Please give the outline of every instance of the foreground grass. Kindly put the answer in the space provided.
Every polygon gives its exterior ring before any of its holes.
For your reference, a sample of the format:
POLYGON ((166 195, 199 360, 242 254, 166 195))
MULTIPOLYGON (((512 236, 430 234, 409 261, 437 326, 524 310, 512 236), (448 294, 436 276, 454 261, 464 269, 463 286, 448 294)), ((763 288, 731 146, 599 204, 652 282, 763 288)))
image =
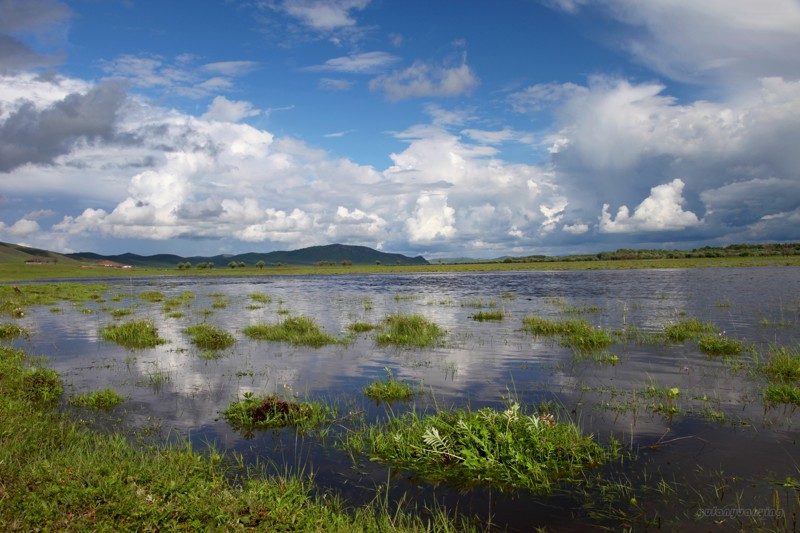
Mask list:
POLYGON ((348 510, 339 498, 329 495, 313 496, 313 479, 304 476, 284 474, 268 476, 263 472, 252 472, 233 483, 224 466, 225 458, 215 452, 200 454, 184 443, 140 449, 121 436, 93 433, 72 422, 37 392, 39 385, 28 378, 34 371, 25 353, 0 345, 0 416, 4 422, 0 435, 0 528, 5 531, 112 531, 200 530, 323 531, 435 531, 450 532, 471 530, 470 523, 453 521, 440 509, 427 520, 410 512, 387 509, 377 497, 374 504, 348 510))
POLYGON ((558 421, 551 415, 528 415, 523 413, 517 403, 511 403, 505 411, 484 408, 477 411, 468 410, 442 411, 422 416, 414 412, 391 418, 383 425, 369 426, 363 438, 370 453, 375 459, 417 472, 423 478, 463 485, 484 484, 511 490, 523 488, 534 492, 547 493, 560 482, 581 480, 586 472, 618 455, 616 444, 605 450, 590 436, 584 436, 576 425, 569 421, 558 421))
POLYGON ((125 398, 111 388, 107 388, 102 390, 75 395, 68 400, 70 404, 88 409, 99 410, 108 410, 112 409, 116 406, 125 401, 125 398))

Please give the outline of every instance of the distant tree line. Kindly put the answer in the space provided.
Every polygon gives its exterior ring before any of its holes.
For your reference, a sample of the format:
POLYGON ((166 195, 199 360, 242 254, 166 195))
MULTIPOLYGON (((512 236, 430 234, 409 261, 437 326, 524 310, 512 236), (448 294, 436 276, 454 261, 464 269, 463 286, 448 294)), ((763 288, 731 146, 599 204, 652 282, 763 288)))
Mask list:
POLYGON ((507 257, 502 261, 506 263, 519 263, 569 261, 598 261, 644 259, 675 259, 698 258, 741 257, 785 256, 800 255, 800 242, 795 243, 773 244, 735 244, 724 247, 715 247, 707 246, 702 248, 687 250, 631 249, 624 248, 613 251, 606 251, 595 254, 590 254, 563 256, 555 256, 535 255, 519 257, 507 257))

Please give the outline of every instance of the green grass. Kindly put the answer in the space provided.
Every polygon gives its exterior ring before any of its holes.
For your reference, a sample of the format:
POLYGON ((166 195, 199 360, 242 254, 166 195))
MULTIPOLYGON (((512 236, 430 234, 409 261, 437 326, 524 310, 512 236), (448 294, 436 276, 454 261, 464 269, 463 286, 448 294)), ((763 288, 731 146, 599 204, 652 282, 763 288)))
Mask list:
POLYGON ((669 325, 665 327, 664 334, 667 340, 671 342, 682 342, 688 339, 696 339, 706 334, 715 332, 715 328, 713 324, 706 322, 701 322, 695 319, 690 319, 669 325))
POLYGON ((131 309, 125 308, 116 308, 118 309, 113 309, 110 313, 113 318, 118 319, 127 316, 131 315, 135 312, 131 309))
POLYGON ((415 314, 407 315, 397 314, 386 317, 379 332, 375 335, 375 340, 378 345, 393 345, 414 348, 424 348, 438 345, 446 334, 445 330, 421 315, 415 314))
POLYGON ((144 291, 139 294, 139 299, 143 301, 154 303, 164 301, 164 294, 158 291, 144 291))
POLYGON ((365 387, 364 394, 368 397, 376 401, 392 402, 393 401, 408 400, 421 393, 421 388, 417 387, 405 382, 400 382, 395 379, 392 372, 389 368, 384 368, 388 379, 371 383, 365 387))
POLYGON ((258 293, 253 293, 249 295, 249 298, 254 301, 259 303, 266 304, 271 303, 272 297, 266 294, 257 292, 258 293))
POLYGON ((737 355, 741 353, 743 349, 743 343, 737 339, 728 337, 721 334, 704 334, 698 340, 698 346, 702 352, 708 355, 719 356, 724 356, 737 355))
POLYGON ((360 322, 356 322, 348 325, 347 329, 354 333, 363 333, 371 331, 377 328, 378 326, 372 324, 360 322))
POLYGON ((179 313, 178 309, 182 307, 189 307, 194 298, 192 291, 184 291, 181 295, 167 299, 163 304, 163 310, 169 317, 179 313))
POLYGON ((790 383, 769 383, 764 391, 763 396, 765 403, 770 404, 785 404, 800 405, 800 387, 790 383))
POLYGON ((284 400, 275 395, 262 395, 256 396, 251 393, 246 393, 240 398, 231 404, 222 412, 223 416, 234 429, 242 430, 246 433, 258 429, 262 430, 289 427, 294 427, 303 430, 308 430, 319 426, 333 419, 335 414, 331 408, 318 402, 296 402, 284 400))
POLYGON ((579 350, 586 351, 598 350, 608 347, 612 342, 612 337, 607 331, 594 327, 586 321, 575 319, 555 321, 535 316, 530 316, 522 319, 524 330, 534 335, 543 336, 561 336, 563 345, 579 350))
POLYGON ((24 328, 15 324, 8 323, 0 324, 0 340, 12 340, 19 337, 29 337, 29 332, 24 328))
POLYGON ((229 348, 235 344, 235 339, 233 335, 219 328, 209 324, 201 323, 186 328, 185 331, 191 338, 191 343, 199 348, 207 350, 217 350, 229 348))
POLYGON ((347 508, 340 498, 328 494, 318 495, 311 476, 276 472, 254 467, 233 475, 226 465, 236 460, 224 457, 212 448, 204 453, 193 450, 188 441, 140 447, 121 434, 92 432, 83 425, 73 421, 54 404, 44 404, 28 394, 22 384, 29 362, 23 352, 0 346, 0 411, 3 423, 0 432, 0 523, 5 531, 165 531, 188 530, 229 531, 256 530, 260 531, 403 532, 437 531, 441 532, 478 531, 476 527, 466 521, 450 519, 443 509, 435 510, 427 518, 403 509, 391 509, 377 496, 373 503, 355 508, 347 508))
POLYGON ((505 315, 504 311, 481 311, 470 316, 471 319, 478 321, 499 321, 504 319, 505 315))
POLYGON ((329 344, 337 344, 339 340, 322 331, 312 318, 301 316, 287 318, 276 324, 269 324, 263 323, 250 325, 244 328, 243 333, 251 339, 284 342, 288 342, 295 345, 302 345, 314 347, 319 347, 329 344))
POLYGON ((120 345, 129 349, 138 349, 151 348, 165 343, 168 341, 158 336, 158 331, 153 322, 149 320, 137 319, 117 325, 118 324, 110 324, 100 329, 101 336, 106 340, 120 345))
POLYGON ((76 406, 96 410, 108 410, 112 409, 121 403, 125 401, 125 398, 117 393, 114 389, 108 388, 97 391, 89 392, 73 396, 69 399, 69 403, 76 406))
POLYGON ((517 403, 512 402, 504 412, 485 407, 476 411, 461 409, 453 411, 440 411, 430 415, 421 415, 411 412, 390 419, 384 425, 368 426, 364 440, 373 459, 414 471, 423 478, 461 485, 485 484, 508 490, 524 489, 545 494, 564 481, 580 480, 587 471, 597 467, 616 456, 617 451, 615 442, 609 449, 604 449, 590 436, 582 435, 579 427, 570 421, 558 421, 551 415, 524 414, 517 403))
POLYGON ((37 402, 48 403, 53 402, 61 397, 63 390, 60 375, 52 369, 41 367, 32 367, 24 371, 22 375, 22 384, 21 389, 24 395, 29 399, 37 402))
POLYGON ((800 381, 800 348, 777 345, 771 345, 768 350, 768 356, 765 362, 760 365, 760 369, 770 380, 788 382, 800 381))

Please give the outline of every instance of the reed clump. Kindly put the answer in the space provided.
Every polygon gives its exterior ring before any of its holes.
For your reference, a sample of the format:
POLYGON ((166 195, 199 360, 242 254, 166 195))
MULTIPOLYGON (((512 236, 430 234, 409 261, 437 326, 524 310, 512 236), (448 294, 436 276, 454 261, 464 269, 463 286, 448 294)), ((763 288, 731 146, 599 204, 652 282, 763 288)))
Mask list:
POLYGON ((80 394, 73 396, 69 399, 69 404, 87 409, 98 410, 110 410, 125 401, 125 398, 111 388, 106 388, 101 390, 80 394))
POLYGON ((200 348, 206 350, 217 350, 229 348, 234 345, 236 341, 234 336, 228 332, 210 324, 204 323, 186 327, 185 331, 191 338, 191 343, 200 348))
POLYGON ((534 335, 545 336, 560 336, 564 345, 578 350, 587 351, 598 350, 608 347, 612 342, 612 337, 607 331, 594 327, 585 320, 574 319, 557 321, 535 316, 530 316, 522 319, 524 330, 534 335))
POLYGON ((158 336, 158 330, 152 320, 136 319, 120 324, 110 324, 100 329, 101 336, 106 340, 120 345, 129 349, 138 349, 151 348, 165 343, 168 341, 158 336))
POLYGON ((316 427, 333 418, 334 413, 331 408, 318 402, 296 402, 284 400, 273 394, 256 396, 251 393, 245 393, 242 397, 232 403, 223 411, 222 415, 234 429, 248 431, 256 429, 273 429, 291 427, 306 430, 316 427))
POLYGON ((425 416, 412 412, 392 418, 382 426, 371 426, 368 431, 369 452, 375 459, 415 471, 425 478, 462 485, 485 484, 509 490, 525 489, 545 494, 561 482, 580 479, 586 471, 598 467, 618 454, 618 446, 614 443, 606 450, 590 436, 582 435, 577 425, 570 421, 559 421, 551 414, 525 414, 518 403, 512 401, 504 411, 492 409, 441 411, 425 416))
POLYGON ((415 314, 406 315, 396 314, 385 318, 379 332, 375 336, 375 340, 378 345, 393 345, 414 348, 423 348, 438 345, 446 333, 444 329, 421 315, 415 314))
POLYGON ((248 326, 243 329, 243 333, 251 339, 284 342, 288 342, 295 345, 302 345, 314 347, 320 347, 325 345, 339 343, 337 339, 322 331, 313 319, 301 316, 287 318, 281 322, 274 324, 261 323, 248 326))
POLYGON ((366 386, 364 390, 364 394, 377 402, 379 401, 390 402, 395 401, 408 400, 421 393, 421 389, 410 384, 411 383, 397 381, 390 368, 384 368, 388 379, 373 382, 366 386))

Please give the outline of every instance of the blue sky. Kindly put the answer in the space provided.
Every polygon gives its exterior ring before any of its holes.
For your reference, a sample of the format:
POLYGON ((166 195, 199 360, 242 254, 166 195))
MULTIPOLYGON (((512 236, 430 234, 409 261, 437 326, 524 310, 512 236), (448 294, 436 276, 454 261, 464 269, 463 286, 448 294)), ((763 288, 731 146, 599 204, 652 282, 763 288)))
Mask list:
POLYGON ((0 0, 0 240, 61 251, 198 255, 288 249, 339 242, 428 257, 588 253, 625 247, 672 248, 797 240, 800 221, 800 4, 795 0, 553 0, 402 2, 382 0, 220 0, 159 2, 138 0, 0 0))

